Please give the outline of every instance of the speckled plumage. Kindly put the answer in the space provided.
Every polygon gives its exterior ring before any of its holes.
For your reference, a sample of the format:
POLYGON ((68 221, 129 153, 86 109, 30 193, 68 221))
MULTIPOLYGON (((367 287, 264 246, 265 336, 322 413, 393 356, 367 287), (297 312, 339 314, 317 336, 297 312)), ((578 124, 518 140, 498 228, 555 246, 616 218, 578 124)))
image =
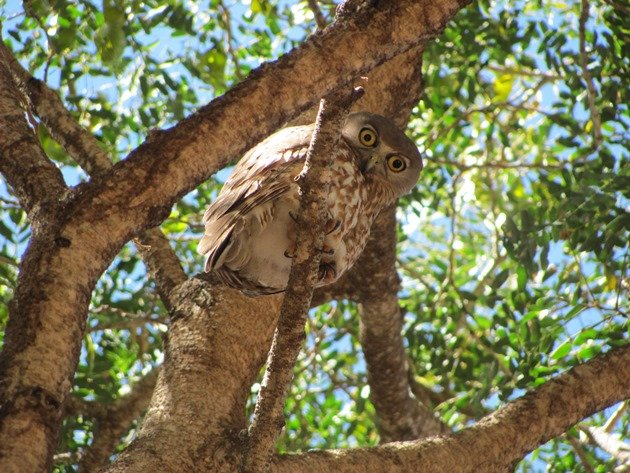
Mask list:
MULTIPOLYGON (((206 271, 214 271, 225 283, 250 295, 271 294, 285 290, 291 265, 291 254, 294 250, 295 228, 294 217, 299 209, 299 188, 294 178, 302 171, 314 124, 282 129, 247 152, 237 165, 215 201, 204 214, 205 233, 199 244, 199 253, 206 255, 206 271)), ((365 112, 352 113, 346 121, 334 156, 328 202, 329 221, 321 260, 319 286, 332 283, 354 264, 366 244, 372 222, 381 210, 409 191, 415 184, 422 168, 422 159, 414 143, 387 118, 365 112)))

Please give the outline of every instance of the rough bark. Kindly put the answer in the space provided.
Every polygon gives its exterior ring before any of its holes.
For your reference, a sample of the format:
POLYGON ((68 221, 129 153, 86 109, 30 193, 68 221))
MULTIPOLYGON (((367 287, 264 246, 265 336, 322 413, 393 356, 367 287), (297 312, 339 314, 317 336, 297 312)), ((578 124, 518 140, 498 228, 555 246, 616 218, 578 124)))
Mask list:
POLYGON ((24 117, 24 111, 18 99, 19 95, 15 91, 10 71, 0 62, 0 128, 2 132, 0 136, 0 171, 11 186, 22 207, 29 215, 36 231, 39 225, 47 220, 47 212, 54 212, 58 202, 66 190, 65 184, 61 173, 51 161, 47 158, 40 145, 34 132, 24 117))
MULTIPOLYGON (((10 308, 12 316, 5 333, 6 344, 0 359, 0 440, 0 466, 3 472, 44 470, 45 459, 51 455, 56 442, 56 433, 62 414, 63 394, 71 388, 68 379, 59 379, 55 376, 61 363, 61 368, 73 373, 75 365, 73 357, 67 356, 66 346, 76 346, 76 340, 82 337, 80 321, 65 320, 60 306, 52 306, 52 325, 43 324, 41 320, 22 317, 16 314, 33 311, 47 303, 47 295, 41 290, 41 280, 50 277, 30 254, 46 255, 48 248, 65 245, 65 241, 52 238, 43 241, 44 230, 57 212, 66 187, 58 169, 47 159, 26 120, 17 98, 19 94, 15 90, 9 71, 0 63, 0 169, 28 213, 32 223, 34 240, 40 239, 39 245, 31 243, 30 250, 21 263, 17 289, 10 308), (36 455, 24 455, 24 449, 32 443, 36 455), (13 372, 8 372, 8 365, 13 365, 13 372), (30 345, 29 349, 23 350, 24 345, 30 345)), ((65 302, 67 308, 77 296, 89 299, 89 293, 75 294, 65 302)), ((78 358, 78 352, 71 354, 78 358)))
POLYGON ((151 404, 137 438, 107 470, 111 472, 182 471, 234 471, 240 459, 238 455, 246 442, 245 404, 250 392, 250 387, 265 359, 277 321, 278 312, 282 296, 271 296, 251 299, 222 285, 215 280, 211 283, 197 279, 191 279, 177 288, 172 299, 174 316, 165 343, 165 360, 151 404))
POLYGON ((454 434, 417 441, 392 443, 369 449, 332 450, 280 456, 274 460, 271 471, 284 473, 295 472, 303 473, 329 471, 359 472, 363 473, 387 471, 393 473, 428 471, 437 473, 498 472, 512 471, 515 464, 534 448, 559 435, 584 418, 629 397, 630 396, 630 345, 613 350, 571 370, 484 418, 474 426, 454 434))

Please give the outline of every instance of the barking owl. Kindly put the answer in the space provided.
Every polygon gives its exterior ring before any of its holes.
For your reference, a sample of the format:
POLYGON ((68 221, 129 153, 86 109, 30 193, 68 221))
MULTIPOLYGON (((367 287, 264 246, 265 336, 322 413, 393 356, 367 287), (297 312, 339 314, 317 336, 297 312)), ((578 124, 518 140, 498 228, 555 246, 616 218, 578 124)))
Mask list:
MULTIPOLYGON (((314 124, 282 129, 248 151, 238 163, 216 199, 204 213, 205 231, 197 250, 206 257, 205 269, 216 273, 224 282, 250 296, 281 292, 285 290, 295 249, 296 227, 295 221, 299 205, 299 187, 295 179, 302 170, 314 128, 314 124)), ((328 220, 326 226, 317 286, 331 284, 353 265, 366 245, 372 223, 381 210, 412 189, 424 164, 416 145, 389 119, 364 111, 348 115, 336 149, 331 172, 330 192, 327 201, 328 220)))

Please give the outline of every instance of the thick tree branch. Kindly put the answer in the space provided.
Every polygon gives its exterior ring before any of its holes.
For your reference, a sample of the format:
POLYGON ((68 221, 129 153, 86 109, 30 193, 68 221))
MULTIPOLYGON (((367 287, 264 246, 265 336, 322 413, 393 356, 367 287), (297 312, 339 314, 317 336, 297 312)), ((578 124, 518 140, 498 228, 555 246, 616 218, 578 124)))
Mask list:
POLYGON ((314 287, 317 280, 324 237, 324 228, 327 216, 326 203, 329 193, 330 173, 340 132, 350 107, 363 93, 363 89, 341 90, 330 97, 322 100, 304 167, 298 181, 302 192, 297 220, 296 251, 281 309, 278 326, 274 335, 267 368, 257 402, 253 421, 249 429, 249 440, 243 463, 243 471, 253 473, 266 470, 277 437, 284 423, 283 407, 293 374, 293 369, 305 338, 304 327, 310 306, 314 287))
POLYGON ((200 471, 205 467, 210 471, 234 470, 238 461, 235 451, 243 446, 245 435, 245 404, 250 392, 250 387, 265 359, 277 321, 281 297, 277 295, 252 299, 222 285, 215 277, 211 283, 193 278, 176 288, 172 302, 174 316, 165 343, 165 359, 152 402, 137 438, 107 471, 128 473, 152 471, 200 471))
POLYGON ((302 473, 326 471, 367 472, 406 472, 429 471, 437 473, 462 472, 500 472, 511 471, 516 463, 536 447, 561 434, 578 421, 630 396, 630 344, 610 351, 570 370, 483 419, 474 426, 454 434, 417 441, 387 444, 375 448, 312 452, 301 454, 280 456, 274 459, 271 470, 275 472, 298 472, 302 473))
POLYGON ((33 130, 26 121, 23 108, 19 102, 20 95, 16 89, 9 71, 4 64, 0 61, 0 131, 0 171, 4 176, 13 189, 22 206, 29 215, 35 230, 42 222, 35 216, 45 217, 45 213, 53 210, 67 189, 60 171, 56 167, 46 156, 41 148, 33 130))

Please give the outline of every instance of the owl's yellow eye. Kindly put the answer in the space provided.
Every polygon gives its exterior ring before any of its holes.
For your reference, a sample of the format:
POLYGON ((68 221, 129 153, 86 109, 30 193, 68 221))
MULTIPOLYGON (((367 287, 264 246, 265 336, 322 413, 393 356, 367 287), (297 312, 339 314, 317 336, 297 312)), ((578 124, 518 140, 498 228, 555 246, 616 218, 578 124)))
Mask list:
POLYGON ((394 155, 387 158, 387 165, 390 171, 398 173, 406 169, 406 164, 404 160, 400 157, 396 155, 394 155))
POLYGON ((376 146, 377 142, 377 136, 375 131, 370 128, 365 127, 361 129, 359 133, 359 140, 361 144, 367 147, 372 147, 376 146))

